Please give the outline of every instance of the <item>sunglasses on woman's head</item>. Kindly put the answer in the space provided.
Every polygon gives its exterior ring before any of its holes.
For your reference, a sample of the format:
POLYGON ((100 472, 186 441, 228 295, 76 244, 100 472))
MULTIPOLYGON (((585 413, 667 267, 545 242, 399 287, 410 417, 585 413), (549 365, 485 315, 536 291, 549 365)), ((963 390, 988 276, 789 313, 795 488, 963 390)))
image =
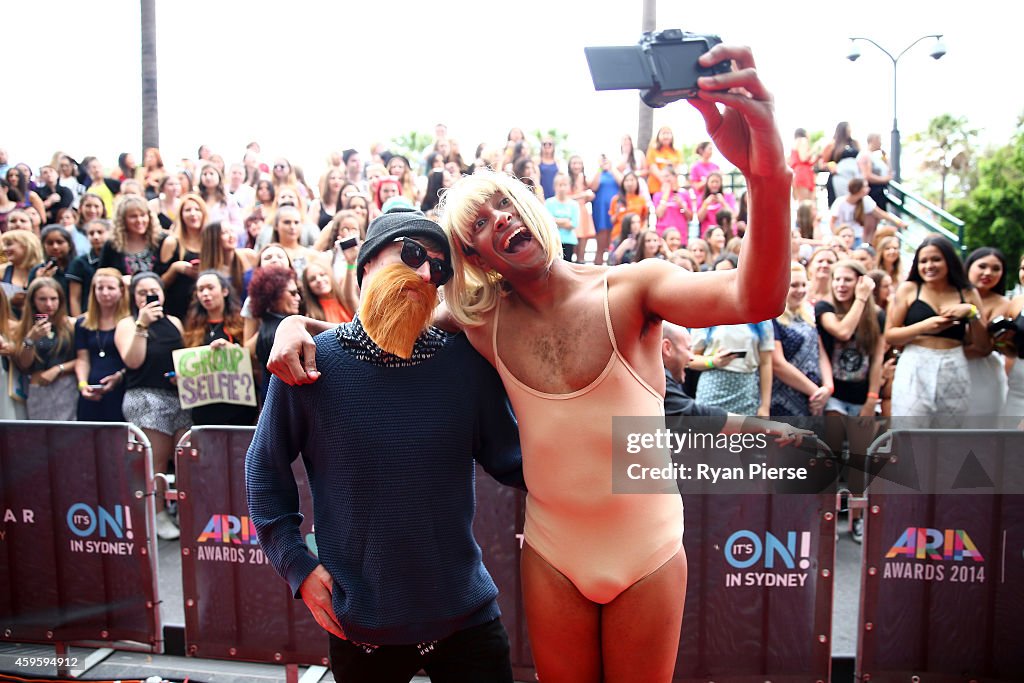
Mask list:
POLYGON ((441 258, 429 258, 426 248, 417 242, 407 237, 399 237, 394 242, 402 242, 401 260, 411 268, 418 269, 424 262, 429 261, 430 265, 430 281, 437 287, 444 285, 451 277, 453 273, 451 266, 441 258))

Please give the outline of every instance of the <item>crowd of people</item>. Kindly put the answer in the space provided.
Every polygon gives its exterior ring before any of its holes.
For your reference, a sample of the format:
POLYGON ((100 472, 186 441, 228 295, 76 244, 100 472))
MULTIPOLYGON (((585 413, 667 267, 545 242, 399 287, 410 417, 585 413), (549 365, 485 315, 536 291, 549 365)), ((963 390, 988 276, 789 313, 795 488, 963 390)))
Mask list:
MULTIPOLYGON (((369 221, 394 206, 415 208, 437 221, 439 198, 454 180, 482 168, 506 170, 529 187, 556 220, 564 260, 626 267, 647 259, 663 259, 692 272, 735 269, 748 225, 746 193, 728 190, 711 141, 697 143, 694 159, 683 158, 670 127, 661 127, 645 154, 623 135, 617 155, 604 155, 590 168, 581 157, 560 155, 553 137, 542 136, 536 149, 521 129, 511 129, 502 145, 480 145, 469 161, 441 124, 423 159, 410 159, 377 146, 365 157, 353 148, 331 155, 315 183, 283 156, 264 160, 255 142, 231 165, 205 145, 175 168, 166 167, 157 148, 146 149, 141 166, 126 152, 112 174, 93 156, 79 161, 60 151, 43 166, 10 165, 0 149, 0 356, 0 418, 130 421, 144 430, 153 444, 157 470, 165 469, 177 437, 192 424, 254 425, 257 411, 224 405, 183 412, 177 398, 170 353, 185 346, 238 345, 252 354, 264 394, 269 378, 266 368, 277 324, 297 312, 330 323, 350 322, 359 304, 356 261, 369 221)), ((1024 415, 1024 367, 1015 362, 1024 344, 1021 313, 1024 297, 1006 297, 1007 258, 996 249, 981 246, 962 262, 954 246, 939 236, 924 241, 909 264, 901 253, 902 220, 884 210, 884 186, 891 178, 876 134, 861 148, 844 121, 819 150, 812 150, 805 132, 798 129, 788 161, 793 171, 792 271, 786 311, 775 320, 691 330, 693 358, 687 364, 686 389, 699 403, 746 415, 922 416, 949 419, 959 415, 1024 415), (829 209, 822 217, 814 188, 815 176, 828 172, 829 209)), ((169 520, 161 517, 163 535, 174 536, 169 520)))

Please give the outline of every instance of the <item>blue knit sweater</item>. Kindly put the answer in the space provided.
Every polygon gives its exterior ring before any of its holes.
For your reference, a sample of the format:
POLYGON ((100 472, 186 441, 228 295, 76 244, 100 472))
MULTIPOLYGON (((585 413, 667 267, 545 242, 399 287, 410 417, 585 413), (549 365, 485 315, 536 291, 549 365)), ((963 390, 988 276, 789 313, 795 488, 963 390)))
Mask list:
POLYGON ((357 360, 331 331, 316 336, 316 363, 323 376, 312 385, 289 386, 274 377, 245 463, 250 514, 266 556, 296 594, 303 580, 321 562, 334 579, 333 608, 349 640, 383 645, 433 641, 498 617, 497 589, 484 566, 471 528, 475 507, 475 459, 498 481, 523 488, 520 446, 515 421, 498 375, 461 334, 452 337, 434 356, 412 367, 388 368, 357 360), (318 558, 308 551, 300 534, 299 499, 289 464, 301 454, 310 480, 318 558))

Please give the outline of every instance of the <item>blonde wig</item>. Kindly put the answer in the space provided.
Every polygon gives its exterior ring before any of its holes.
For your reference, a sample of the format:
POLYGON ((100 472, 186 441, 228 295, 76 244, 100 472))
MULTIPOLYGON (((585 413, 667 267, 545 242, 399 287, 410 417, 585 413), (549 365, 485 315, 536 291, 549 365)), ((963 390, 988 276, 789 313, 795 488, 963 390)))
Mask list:
POLYGON ((467 257, 473 253, 474 225, 479 210, 494 194, 499 193, 509 198, 521 219, 537 241, 546 257, 545 266, 550 269, 555 260, 561 258, 561 245, 557 227, 551 215, 530 188, 509 174, 479 168, 473 175, 461 177, 443 196, 438 208, 442 226, 450 242, 454 274, 450 283, 445 286, 445 299, 454 319, 464 326, 477 326, 483 324, 485 318, 497 305, 500 297, 506 290, 499 272, 483 268, 479 260, 467 257))

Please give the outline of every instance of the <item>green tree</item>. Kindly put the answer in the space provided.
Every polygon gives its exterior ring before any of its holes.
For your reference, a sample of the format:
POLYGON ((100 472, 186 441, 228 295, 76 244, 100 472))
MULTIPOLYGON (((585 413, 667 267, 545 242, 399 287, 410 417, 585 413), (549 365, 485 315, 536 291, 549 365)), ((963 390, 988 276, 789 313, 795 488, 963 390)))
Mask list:
POLYGON ((399 154, 406 157, 414 171, 421 165, 427 149, 433 145, 434 139, 431 134, 417 131, 411 131, 391 139, 388 149, 394 154, 399 154))
POLYGON ((977 164, 977 185, 966 199, 955 202, 951 207, 954 214, 959 216, 966 222, 965 235, 968 247, 993 246, 1002 250, 1009 260, 1008 287, 1016 281, 1018 260, 1024 252, 1024 114, 1017 121, 1017 129, 1009 144, 996 149, 985 155, 977 164))
POLYGON ((574 154, 568 144, 569 134, 556 128, 551 128, 546 130, 536 129, 531 134, 534 141, 532 145, 538 155, 541 147, 541 141, 546 137, 551 137, 555 144, 556 156, 566 161, 574 154))
POLYGON ((908 140, 922 152, 924 159, 921 165, 922 171, 938 174, 940 180, 939 207, 945 209, 947 180, 950 175, 956 176, 960 195, 966 194, 969 189, 968 182, 972 175, 971 169, 974 161, 973 144, 979 134, 977 129, 969 128, 966 116, 955 117, 947 113, 935 117, 930 120, 926 131, 911 135, 908 140))

